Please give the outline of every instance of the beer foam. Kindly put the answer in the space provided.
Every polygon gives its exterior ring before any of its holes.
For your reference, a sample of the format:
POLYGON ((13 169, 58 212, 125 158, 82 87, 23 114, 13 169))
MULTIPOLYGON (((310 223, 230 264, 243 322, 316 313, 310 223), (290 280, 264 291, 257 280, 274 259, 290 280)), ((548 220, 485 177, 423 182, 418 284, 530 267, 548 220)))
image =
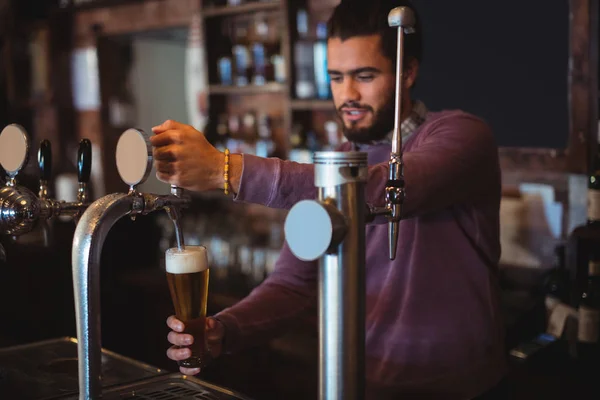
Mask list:
POLYGON ((208 269, 208 261, 206 248, 202 246, 186 246, 183 251, 176 248, 166 250, 166 272, 173 274, 182 274, 202 272, 208 269))

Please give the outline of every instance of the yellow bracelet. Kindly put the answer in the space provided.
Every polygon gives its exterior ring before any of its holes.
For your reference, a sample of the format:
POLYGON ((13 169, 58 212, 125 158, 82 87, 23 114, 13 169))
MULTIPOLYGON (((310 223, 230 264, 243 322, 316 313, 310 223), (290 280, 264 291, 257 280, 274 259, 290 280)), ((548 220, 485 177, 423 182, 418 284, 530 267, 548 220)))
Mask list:
POLYGON ((229 167, 230 153, 229 149, 226 148, 224 152, 225 156, 224 167, 224 193, 225 195, 229 195, 230 191, 229 172, 229 167))

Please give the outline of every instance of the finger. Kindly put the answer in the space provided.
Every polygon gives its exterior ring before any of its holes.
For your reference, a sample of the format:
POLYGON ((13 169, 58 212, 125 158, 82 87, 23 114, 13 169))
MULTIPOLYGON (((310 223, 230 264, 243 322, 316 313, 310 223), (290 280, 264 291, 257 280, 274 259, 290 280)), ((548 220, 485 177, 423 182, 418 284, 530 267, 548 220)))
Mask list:
POLYGON ((181 346, 186 346, 191 345, 194 341, 194 339, 192 335, 186 334, 182 334, 172 331, 168 334, 167 338, 170 343, 174 345, 181 346))
POLYGON ((170 174, 166 174, 158 172, 156 174, 156 178, 161 182, 168 184, 175 185, 177 186, 177 184, 170 174))
POLYGON ((188 348, 180 348, 176 346, 171 346, 167 351, 167 357, 172 360, 177 361, 185 360, 191 357, 192 354, 190 349, 188 348))
POLYGON ((153 154, 154 160, 159 161, 176 161, 177 157, 176 147, 173 145, 166 145, 168 146, 156 147, 153 150, 153 154))
POLYGON ((167 130, 172 129, 176 129, 185 125, 176 121, 172 120, 166 120, 161 124, 152 128, 152 131, 156 134, 158 134, 162 133, 167 130))
POLYGON ((150 137, 150 141, 152 146, 157 147, 164 146, 168 146, 168 145, 181 143, 182 135, 181 131, 169 129, 171 130, 162 131, 160 134, 156 134, 150 137))
POLYGON ((171 176, 176 174, 176 166, 174 162, 159 161, 155 161, 154 164, 156 168, 156 171, 161 173, 167 175, 171 176))
POLYGON ((191 376, 196 375, 200 373, 200 369, 198 368, 190 368, 180 367, 180 372, 185 375, 191 376))
POLYGON ((169 328, 176 332, 183 332, 183 331, 185 327, 183 323, 174 316, 172 315, 167 318, 167 324, 169 328))
POLYGON ((206 331, 206 337, 207 341, 212 342, 216 342, 220 341, 223 335, 223 331, 216 326, 215 324, 212 328, 208 327, 206 331))
POLYGON ((209 318, 211 317, 207 318, 206 319, 206 328, 209 329, 215 329, 217 326, 217 321, 213 318, 209 318))

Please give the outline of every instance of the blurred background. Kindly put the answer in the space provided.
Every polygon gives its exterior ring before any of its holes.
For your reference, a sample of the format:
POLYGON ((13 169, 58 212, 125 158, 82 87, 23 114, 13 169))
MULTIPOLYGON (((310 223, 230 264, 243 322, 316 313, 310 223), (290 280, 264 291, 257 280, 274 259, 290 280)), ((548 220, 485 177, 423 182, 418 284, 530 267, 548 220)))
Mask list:
MULTIPOLYGON (((338 0, 0 0, 0 129, 14 122, 26 128, 31 142, 29 161, 16 180, 37 193, 40 175, 36 159, 40 141, 49 139, 53 149, 51 197, 74 202, 77 192, 77 144, 85 137, 92 142, 91 198, 96 199, 110 193, 127 191, 116 170, 114 152, 119 135, 131 126, 147 131, 169 118, 195 126, 219 149, 310 163, 314 152, 335 147, 344 141, 332 102, 327 73, 326 22, 338 0)), ((424 25, 424 57, 414 95, 434 110, 459 108, 483 117, 493 127, 500 150, 503 182, 501 213, 501 277, 509 346, 516 349, 547 330, 549 312, 545 301, 552 295, 576 311, 586 280, 588 244, 582 246, 580 237, 588 234, 590 179, 600 167, 598 152, 598 17, 598 2, 591 0, 518 1, 484 2, 473 0, 413 0, 424 25)), ((173 311, 164 272, 164 251, 175 244, 172 224, 164 213, 119 221, 110 232, 102 256, 102 347, 168 370, 178 370, 165 354, 168 344, 165 320, 173 311)), ((6 259, 0 261, 0 347, 76 335, 70 254, 75 223, 57 218, 39 226, 29 234, 17 237, 0 235, 6 259)), ((211 266, 209 309, 211 315, 239 301, 271 273, 283 241, 285 211, 238 203, 219 193, 193 194, 194 202, 184 213, 185 242, 209 247, 211 266)), ((223 357, 202 372, 202 378, 262 399, 313 399, 317 383, 317 331, 309 315, 286 335, 240 354, 223 357)), ((561 346, 541 362, 524 362, 516 357, 512 372, 523 398, 565 398, 582 385, 583 374, 571 368, 577 357, 570 350, 566 330, 557 333, 561 346)), ((152 175, 139 189, 144 192, 167 193, 169 189, 152 175)), ((7 177, 0 168, 0 185, 7 177)))

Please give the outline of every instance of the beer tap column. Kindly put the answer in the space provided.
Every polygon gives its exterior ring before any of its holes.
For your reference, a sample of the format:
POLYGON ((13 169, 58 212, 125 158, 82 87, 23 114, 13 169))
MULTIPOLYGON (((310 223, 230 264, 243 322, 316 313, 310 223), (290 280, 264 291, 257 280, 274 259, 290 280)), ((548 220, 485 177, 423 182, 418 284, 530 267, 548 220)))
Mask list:
POLYGON ((78 357, 79 400, 93 400, 101 398, 101 347, 100 288, 100 258, 105 238, 112 227, 121 217, 143 215, 160 210, 179 209, 184 207, 191 201, 185 194, 160 196, 152 194, 139 193, 135 187, 145 181, 151 171, 152 159, 151 145, 147 136, 142 130, 130 129, 122 134, 117 145, 116 153, 117 169, 122 179, 129 187, 128 193, 113 193, 99 199, 90 205, 80 219, 75 230, 72 252, 72 262, 76 317, 78 357))
POLYGON ((405 198, 404 177, 402 153, 402 140, 401 129, 403 78, 403 58, 404 34, 414 32, 415 18, 414 12, 408 7, 397 7, 390 11, 388 15, 388 23, 390 27, 395 27, 398 29, 397 52, 396 78, 395 111, 394 127, 392 143, 392 151, 390 155, 388 181, 386 187, 386 211, 389 221, 388 229, 389 247, 389 258, 393 260, 396 256, 399 227, 399 222, 402 216, 402 206, 405 198))
POLYGON ((360 152, 319 152, 314 155, 315 173, 315 185, 318 190, 318 201, 301 201, 290 210, 285 223, 285 236, 292 253, 302 260, 310 261, 319 259, 319 400, 362 400, 365 395, 365 199, 364 191, 368 172, 367 154, 360 152))

